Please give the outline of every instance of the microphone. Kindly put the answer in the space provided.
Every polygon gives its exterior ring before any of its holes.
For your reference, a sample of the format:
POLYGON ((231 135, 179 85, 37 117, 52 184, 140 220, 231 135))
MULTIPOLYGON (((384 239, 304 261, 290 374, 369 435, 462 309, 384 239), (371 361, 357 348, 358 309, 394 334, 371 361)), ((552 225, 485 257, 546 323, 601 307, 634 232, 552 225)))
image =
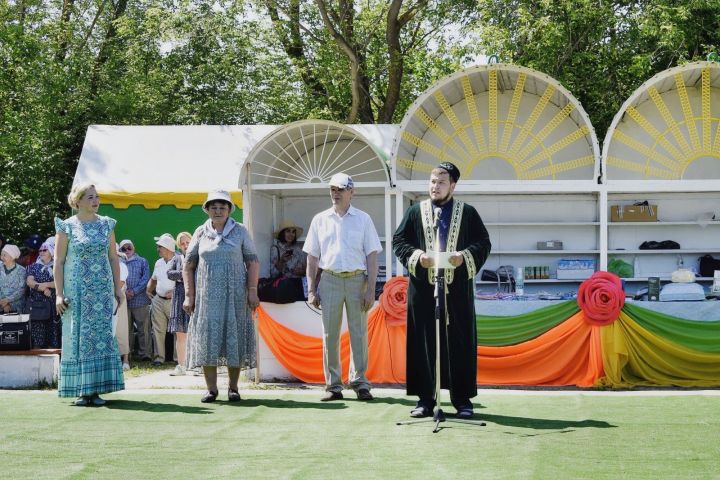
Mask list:
POLYGON ((440 207, 436 207, 434 210, 434 228, 438 228, 439 224, 440 216, 442 211, 440 207))

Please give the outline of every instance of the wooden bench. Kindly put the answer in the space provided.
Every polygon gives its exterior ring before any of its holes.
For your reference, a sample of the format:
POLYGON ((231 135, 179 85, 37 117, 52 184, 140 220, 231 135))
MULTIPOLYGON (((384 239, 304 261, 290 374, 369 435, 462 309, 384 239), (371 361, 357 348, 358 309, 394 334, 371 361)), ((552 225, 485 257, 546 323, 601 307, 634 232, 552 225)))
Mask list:
POLYGON ((31 350, 9 351, 0 351, 0 388, 20 388, 35 387, 43 385, 52 385, 57 382, 61 349, 32 349, 31 350))

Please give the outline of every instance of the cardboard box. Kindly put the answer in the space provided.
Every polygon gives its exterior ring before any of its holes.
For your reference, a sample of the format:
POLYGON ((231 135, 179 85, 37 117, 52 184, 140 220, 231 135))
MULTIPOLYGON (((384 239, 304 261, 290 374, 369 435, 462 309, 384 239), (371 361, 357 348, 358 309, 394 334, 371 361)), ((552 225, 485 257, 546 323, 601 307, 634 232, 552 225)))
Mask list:
POLYGON ((657 222, 657 213, 658 209, 657 205, 615 205, 611 207, 611 222, 657 222))

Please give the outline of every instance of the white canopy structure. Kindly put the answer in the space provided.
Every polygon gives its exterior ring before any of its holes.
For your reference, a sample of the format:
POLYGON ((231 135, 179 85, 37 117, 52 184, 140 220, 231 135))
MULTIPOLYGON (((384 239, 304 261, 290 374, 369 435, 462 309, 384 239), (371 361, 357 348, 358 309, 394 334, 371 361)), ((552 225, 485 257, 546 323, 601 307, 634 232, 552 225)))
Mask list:
POLYGON ((666 70, 656 75, 639 87, 627 100, 614 118, 605 139, 602 157, 605 184, 632 189, 642 184, 651 189, 666 188, 673 189, 716 190, 720 172, 720 77, 720 65, 713 62, 696 62, 666 70))
POLYGON ((126 208, 130 204, 140 204, 150 208, 156 208, 160 205, 171 204, 183 208, 202 203, 209 190, 221 188, 231 192, 237 189, 237 175, 248 154, 257 142, 278 127, 270 125, 203 126, 121 126, 91 125, 88 129, 74 182, 93 182, 101 194, 103 203, 110 203, 119 208, 126 208))
MULTIPOLYGON (((390 125, 346 125, 320 120, 303 120, 277 128, 256 144, 249 154, 240 174, 239 186, 243 193, 245 223, 249 226, 257 245, 271 245, 273 232, 283 219, 291 220, 307 230, 314 214, 330 207, 328 184, 330 177, 337 172, 344 172, 352 176, 356 185, 352 204, 372 215, 379 235, 384 242, 392 232, 390 191, 391 186, 388 162, 388 151, 398 127, 390 125)), ((268 275, 269 252, 258 251, 264 275, 268 275)), ((391 250, 385 241, 385 251, 380 260, 380 265, 391 265, 391 250)))

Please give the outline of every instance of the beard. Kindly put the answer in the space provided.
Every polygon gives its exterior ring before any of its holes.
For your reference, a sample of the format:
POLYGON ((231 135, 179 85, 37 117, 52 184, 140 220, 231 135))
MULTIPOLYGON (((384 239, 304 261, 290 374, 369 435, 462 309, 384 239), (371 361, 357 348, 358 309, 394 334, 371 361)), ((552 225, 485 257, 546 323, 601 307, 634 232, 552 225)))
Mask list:
POLYGON ((449 201, 451 197, 451 193, 449 191, 445 196, 441 197, 438 197, 434 199, 431 197, 432 203, 437 204, 435 205, 441 206, 445 204, 449 201))

